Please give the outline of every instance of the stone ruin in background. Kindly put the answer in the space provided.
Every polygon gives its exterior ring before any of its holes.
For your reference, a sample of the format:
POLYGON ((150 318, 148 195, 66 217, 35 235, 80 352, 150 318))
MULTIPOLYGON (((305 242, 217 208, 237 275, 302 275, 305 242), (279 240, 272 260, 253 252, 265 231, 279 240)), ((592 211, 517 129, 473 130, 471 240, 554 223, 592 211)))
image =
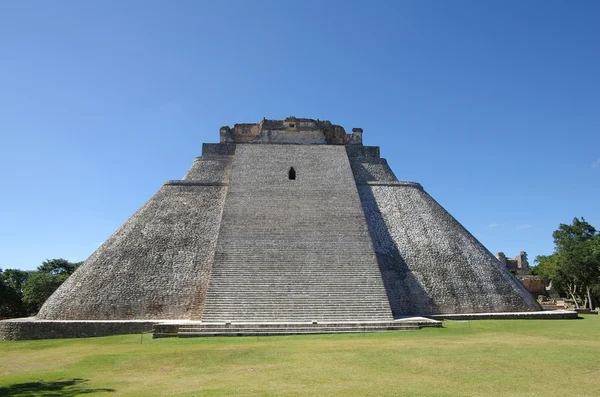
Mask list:
POLYGON ((507 269, 518 278, 532 295, 537 297, 542 296, 546 297, 549 296, 549 292, 539 276, 533 275, 530 274, 530 270, 526 252, 522 251, 515 258, 507 258, 503 252, 499 252, 495 255, 499 261, 506 266, 507 269))

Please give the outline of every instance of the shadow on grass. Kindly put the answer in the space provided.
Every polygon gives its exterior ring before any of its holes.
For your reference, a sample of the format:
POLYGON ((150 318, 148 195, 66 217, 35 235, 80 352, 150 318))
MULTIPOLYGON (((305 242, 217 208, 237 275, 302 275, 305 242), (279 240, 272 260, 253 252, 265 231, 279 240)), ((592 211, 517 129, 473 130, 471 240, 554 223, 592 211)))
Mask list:
POLYGON ((62 381, 51 381, 47 382, 43 381, 14 384, 9 386, 0 387, 0 396, 25 397, 25 396, 64 397, 77 396, 77 395, 102 392, 114 392, 114 389, 102 388, 88 388, 84 383, 89 381, 85 379, 76 378, 62 381))

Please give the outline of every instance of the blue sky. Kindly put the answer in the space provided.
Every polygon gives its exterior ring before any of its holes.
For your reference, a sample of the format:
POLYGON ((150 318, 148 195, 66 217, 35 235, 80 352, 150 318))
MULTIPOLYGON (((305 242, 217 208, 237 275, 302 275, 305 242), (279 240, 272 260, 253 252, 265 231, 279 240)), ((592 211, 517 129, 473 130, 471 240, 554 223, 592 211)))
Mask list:
POLYGON ((531 263, 536 255, 552 253, 552 230, 580 215, 600 229, 600 3, 596 1, 352 1, 256 1, 230 2, 168 1, 26 1, 0 2, 0 164, 2 189, 0 196, 0 268, 34 269, 46 258, 62 257, 74 261, 84 260, 130 216, 156 192, 164 181, 182 177, 205 142, 217 142, 219 127, 240 122, 257 122, 264 117, 281 119, 291 115, 329 120, 346 128, 363 127, 365 144, 378 146, 400 180, 417 181, 492 252, 503 251, 510 257, 527 250, 531 263))

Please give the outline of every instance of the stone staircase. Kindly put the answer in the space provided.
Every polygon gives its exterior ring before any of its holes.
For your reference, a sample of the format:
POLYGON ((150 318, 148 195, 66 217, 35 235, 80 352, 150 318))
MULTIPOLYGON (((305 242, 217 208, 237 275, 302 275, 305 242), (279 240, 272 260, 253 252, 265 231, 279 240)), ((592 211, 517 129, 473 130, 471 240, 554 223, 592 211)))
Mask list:
POLYGON ((225 259, 226 254, 218 253, 216 259, 221 266, 213 269, 203 321, 250 321, 254 322, 267 321, 347 321, 360 319, 365 320, 390 320, 390 312, 386 301, 381 297, 380 275, 366 273, 361 267, 347 262, 352 262, 352 251, 341 258, 322 258, 329 261, 340 260, 346 264, 316 263, 306 263, 301 260, 306 256, 298 253, 293 259, 289 257, 284 265, 280 261, 264 259, 259 263, 253 263, 249 253, 244 260, 225 259))
POLYGON ((347 156, 343 146, 265 145, 238 145, 230 176, 229 190, 224 209, 208 292, 201 318, 203 322, 239 322, 252 323, 275 322, 306 322, 389 321, 393 319, 347 156), (297 174, 296 180, 288 180, 288 169, 293 166, 297 174))

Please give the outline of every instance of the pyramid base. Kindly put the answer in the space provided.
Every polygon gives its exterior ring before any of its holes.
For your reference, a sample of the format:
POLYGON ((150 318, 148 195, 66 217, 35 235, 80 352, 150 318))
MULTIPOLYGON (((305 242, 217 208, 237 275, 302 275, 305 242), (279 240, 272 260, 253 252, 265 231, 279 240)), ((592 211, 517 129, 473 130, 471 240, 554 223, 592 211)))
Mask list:
POLYGON ((259 323, 239 322, 207 322, 184 320, 40 320, 35 317, 12 319, 0 321, 0 340, 31 340, 65 338, 79 338, 131 334, 152 333, 154 338, 175 337, 240 336, 295 335, 308 334, 364 333, 369 332, 416 330, 427 327, 443 327, 442 320, 530 319, 579 319, 577 311, 561 310, 547 310, 549 311, 527 312, 486 313, 429 315, 426 317, 404 317, 393 321, 301 322, 263 322, 259 323))

